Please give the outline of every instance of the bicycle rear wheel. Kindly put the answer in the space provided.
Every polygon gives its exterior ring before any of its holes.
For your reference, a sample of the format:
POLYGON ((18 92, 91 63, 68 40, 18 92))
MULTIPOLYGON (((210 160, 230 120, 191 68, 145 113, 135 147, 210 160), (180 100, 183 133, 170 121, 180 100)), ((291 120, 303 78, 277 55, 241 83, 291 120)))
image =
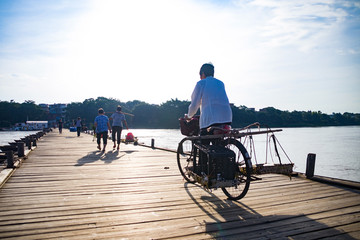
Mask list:
POLYGON ((251 160, 247 151, 243 145, 238 141, 234 139, 230 138, 225 140, 221 143, 223 145, 231 150, 235 152, 236 158, 235 157, 236 165, 236 171, 234 185, 230 187, 223 187, 222 190, 227 197, 231 200, 238 200, 244 197, 248 191, 250 185, 252 165, 251 160))
POLYGON ((194 169, 193 160, 194 151, 193 150, 193 143, 192 141, 185 138, 179 143, 177 151, 177 163, 181 174, 187 182, 191 183, 195 183, 195 179, 194 179, 192 174, 191 174, 194 169))

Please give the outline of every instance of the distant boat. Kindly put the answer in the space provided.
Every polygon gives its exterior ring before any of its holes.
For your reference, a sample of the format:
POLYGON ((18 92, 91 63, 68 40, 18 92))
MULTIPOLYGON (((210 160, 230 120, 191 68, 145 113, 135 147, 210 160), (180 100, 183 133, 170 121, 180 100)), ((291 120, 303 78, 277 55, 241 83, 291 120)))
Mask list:
POLYGON ((26 123, 18 123, 14 126, 13 130, 18 131, 30 131, 43 130, 44 128, 48 128, 48 121, 26 121, 26 123))

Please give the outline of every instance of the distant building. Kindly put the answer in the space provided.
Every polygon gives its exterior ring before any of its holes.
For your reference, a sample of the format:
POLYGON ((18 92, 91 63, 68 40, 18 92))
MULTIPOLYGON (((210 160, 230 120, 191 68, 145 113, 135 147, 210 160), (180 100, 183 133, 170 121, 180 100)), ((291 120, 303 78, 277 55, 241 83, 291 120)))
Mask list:
POLYGON ((67 104, 53 104, 49 105, 49 113, 53 115, 64 117, 65 117, 66 110, 67 104))
POLYGON ((55 127, 60 119, 65 119, 66 111, 67 104, 52 104, 48 105, 48 116, 49 124, 51 127, 55 127))
POLYGON ((49 114, 49 105, 47 104, 39 104, 39 107, 48 114, 49 114))

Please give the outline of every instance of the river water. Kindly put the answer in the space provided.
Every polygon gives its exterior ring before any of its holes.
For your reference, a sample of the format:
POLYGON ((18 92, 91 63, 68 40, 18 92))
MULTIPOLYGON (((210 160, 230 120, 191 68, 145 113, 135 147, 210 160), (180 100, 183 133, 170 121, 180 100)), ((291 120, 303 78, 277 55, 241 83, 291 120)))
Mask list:
MULTIPOLYGON (((280 149, 283 148, 295 166, 294 171, 305 173, 306 169, 306 161, 308 153, 316 153, 315 175, 330 177, 349 180, 360 182, 360 126, 346 126, 344 127, 325 127, 303 128, 282 128, 283 131, 274 134, 282 147, 278 146, 282 163, 289 163, 285 154, 281 153, 280 149)), ((151 146, 151 139, 155 139, 155 146, 172 149, 176 149, 178 143, 184 136, 181 135, 180 130, 166 129, 134 129, 130 131, 142 142, 151 146)), ((265 163, 266 157, 266 134, 254 136, 255 151, 257 163, 265 163)), ((267 163, 272 163, 269 151, 267 163)), ((253 158, 251 162, 255 163, 254 153, 252 153, 253 158)), ((246 147, 250 153, 249 147, 246 147)), ((126 129, 123 134, 127 133, 126 129)))
POLYGON ((0 146, 5 145, 10 145, 7 143, 12 142, 14 142, 14 140, 20 140, 20 138, 34 134, 35 134, 40 131, 0 131, 0 146))
MULTIPOLYGON (((330 177, 349 180, 360 182, 360 126, 346 126, 344 127, 326 127, 304 128, 282 128, 284 130, 275 134, 281 146, 277 146, 279 150, 283 148, 295 166, 294 171, 305 173, 306 169, 306 161, 308 153, 316 153, 315 175, 330 177)), ((124 130, 122 135, 125 136, 128 132, 132 132, 139 140, 139 142, 151 145, 151 139, 155 139, 155 146, 165 148, 176 150, 179 141, 184 137, 178 129, 131 129, 130 131, 124 130)), ((266 134, 254 136, 255 155, 252 150, 253 163, 265 163, 267 155, 267 162, 271 163, 270 153, 266 154, 266 147, 267 143, 266 134)), ((31 134, 36 132, 0 132, 0 145, 5 145, 9 142, 31 134)), ((285 154, 281 150, 280 153, 282 163, 289 163, 285 154)), ((249 152, 251 147, 246 146, 249 152)), ((176 157, 174 154, 174 162, 176 157)))

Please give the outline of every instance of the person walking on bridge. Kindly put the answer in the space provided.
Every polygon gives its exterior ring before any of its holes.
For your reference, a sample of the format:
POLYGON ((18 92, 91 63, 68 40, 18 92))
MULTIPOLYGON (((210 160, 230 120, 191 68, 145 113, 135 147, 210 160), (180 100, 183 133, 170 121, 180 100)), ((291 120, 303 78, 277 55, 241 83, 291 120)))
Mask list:
POLYGON ((109 121, 109 119, 105 114, 104 110, 101 107, 98 111, 98 113, 99 115, 95 118, 94 125, 96 128, 98 149, 101 150, 101 137, 103 140, 103 150, 101 151, 105 152, 106 147, 107 143, 108 133, 109 130, 111 134, 111 127, 109 121))
POLYGON ((116 147, 116 141, 117 143, 117 150, 121 149, 120 148, 121 137, 121 133, 123 128, 123 122, 126 127, 128 131, 128 127, 125 116, 121 111, 122 109, 120 105, 118 105, 115 113, 113 113, 110 118, 110 120, 114 121, 112 123, 112 140, 114 144, 113 147, 114 150, 116 147))
POLYGON ((80 117, 78 117, 76 122, 75 125, 77 129, 77 136, 80 137, 80 133, 82 130, 82 125, 83 125, 80 117))

